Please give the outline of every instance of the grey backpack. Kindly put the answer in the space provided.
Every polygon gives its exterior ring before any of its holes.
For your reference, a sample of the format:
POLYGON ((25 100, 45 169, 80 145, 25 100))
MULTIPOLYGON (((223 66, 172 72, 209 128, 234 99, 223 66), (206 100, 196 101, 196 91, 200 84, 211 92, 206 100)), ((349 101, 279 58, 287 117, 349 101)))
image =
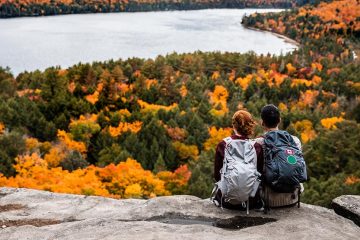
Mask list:
MULTIPOLYGON (((221 174, 221 179, 215 185, 212 196, 215 196, 220 189, 222 196, 222 201, 235 205, 236 204, 243 204, 248 201, 250 196, 254 197, 257 191, 260 181, 260 174, 257 170, 257 157, 255 147, 254 148, 255 141, 251 140, 233 139, 230 136, 224 139, 226 144, 225 149, 223 166, 220 172, 221 174)), ((247 203, 247 208, 250 206, 247 203)))

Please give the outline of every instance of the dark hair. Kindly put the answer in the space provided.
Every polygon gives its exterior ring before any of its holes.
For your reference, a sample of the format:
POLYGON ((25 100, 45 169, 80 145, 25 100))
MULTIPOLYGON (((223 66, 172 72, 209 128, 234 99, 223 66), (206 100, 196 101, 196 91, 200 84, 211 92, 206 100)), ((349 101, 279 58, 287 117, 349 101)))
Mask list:
POLYGON ((232 118, 232 123, 237 132, 238 133, 246 137, 253 134, 256 123, 250 113, 244 110, 240 110, 236 112, 235 113, 232 118))
POLYGON ((269 105, 264 106, 261 111, 261 117, 264 125, 269 128, 273 128, 277 127, 280 122, 280 112, 278 108, 272 104, 267 104, 269 105))

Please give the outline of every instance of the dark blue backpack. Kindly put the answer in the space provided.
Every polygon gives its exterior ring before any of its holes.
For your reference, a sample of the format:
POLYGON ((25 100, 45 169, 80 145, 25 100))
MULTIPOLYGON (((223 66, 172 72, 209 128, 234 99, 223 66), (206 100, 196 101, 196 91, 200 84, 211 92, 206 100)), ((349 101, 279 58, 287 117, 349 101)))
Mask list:
POLYGON ((297 146, 292 136, 287 132, 278 130, 276 131, 271 131, 265 134, 264 139, 264 149, 265 171, 265 181, 274 191, 284 193, 291 193, 298 187, 300 183, 305 182, 307 179, 306 164, 301 150, 297 146))

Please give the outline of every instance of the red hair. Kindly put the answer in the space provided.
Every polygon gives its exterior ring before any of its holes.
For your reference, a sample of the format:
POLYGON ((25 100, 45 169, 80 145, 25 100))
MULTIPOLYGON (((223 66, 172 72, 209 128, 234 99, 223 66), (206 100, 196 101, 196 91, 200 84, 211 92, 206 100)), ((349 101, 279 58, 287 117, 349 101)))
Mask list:
POLYGON ((247 137, 248 136, 253 134, 256 123, 250 113, 244 110, 240 110, 236 112, 235 113, 232 118, 232 123, 234 128, 237 132, 237 133, 247 137))

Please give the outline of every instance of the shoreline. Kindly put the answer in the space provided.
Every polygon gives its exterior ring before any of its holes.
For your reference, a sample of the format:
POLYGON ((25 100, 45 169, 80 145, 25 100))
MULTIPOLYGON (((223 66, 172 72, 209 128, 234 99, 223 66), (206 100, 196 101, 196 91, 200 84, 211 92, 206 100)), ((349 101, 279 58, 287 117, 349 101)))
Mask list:
POLYGON ((268 32, 278 37, 279 38, 284 39, 285 42, 293 44, 297 46, 298 47, 302 46, 301 45, 300 43, 295 40, 290 38, 286 36, 269 30, 255 28, 253 27, 244 26, 243 24, 244 28, 256 31, 263 32, 268 32))
MULTIPOLYGON (((104 10, 93 10, 83 9, 86 7, 81 5, 80 8, 76 12, 73 8, 67 11, 58 11, 62 9, 56 8, 58 10, 54 12, 47 12, 39 13, 19 11, 20 12, 5 12, 5 10, 0 11, 0 19, 27 18, 33 18, 53 16, 72 15, 86 14, 109 13, 121 13, 144 12, 185 11, 192 10, 219 9, 292 9, 291 5, 290 7, 280 3, 275 5, 259 4, 261 5, 254 4, 244 5, 244 3, 237 3, 234 5, 230 6, 222 4, 208 3, 196 4, 196 3, 188 5, 184 4, 183 5, 169 4, 165 6, 151 5, 147 6, 146 2, 145 4, 140 4, 135 7, 130 7, 122 9, 112 9, 111 7, 104 10)), ((46 5, 41 5, 41 10, 45 11, 44 7, 53 6, 45 4, 46 5)), ((6 4, 0 4, 0 8, 8 5, 6 4)), ((67 5, 69 8, 73 7, 73 5, 67 5)))

